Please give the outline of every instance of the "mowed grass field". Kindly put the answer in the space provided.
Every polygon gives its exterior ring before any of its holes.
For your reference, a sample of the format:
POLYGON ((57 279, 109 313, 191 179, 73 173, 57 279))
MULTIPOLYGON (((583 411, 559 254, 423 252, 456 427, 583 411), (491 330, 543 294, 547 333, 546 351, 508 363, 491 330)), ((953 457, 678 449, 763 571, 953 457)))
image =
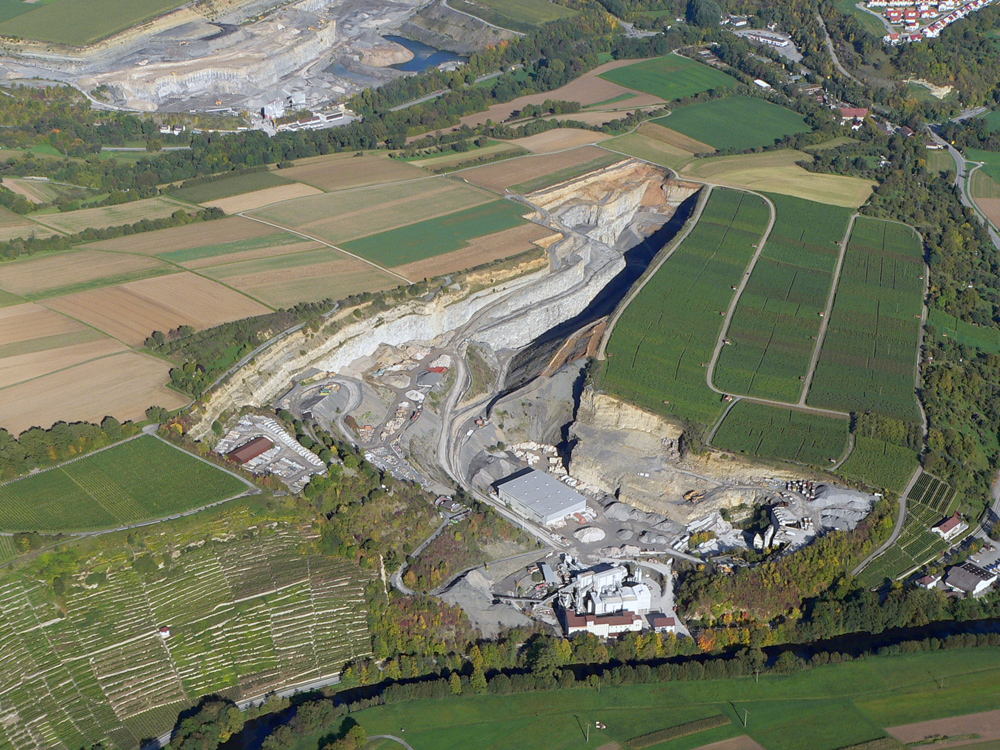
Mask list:
POLYGON ((600 75, 604 79, 628 88, 637 90, 654 95, 666 101, 671 101, 715 89, 728 89, 742 86, 735 78, 707 65, 676 54, 670 54, 633 65, 614 69, 600 75))
POLYGON ((53 214, 39 215, 33 218, 37 223, 68 234, 76 233, 88 228, 101 228, 135 223, 143 219, 165 218, 180 210, 185 210, 189 207, 164 197, 155 197, 122 204, 53 214))
POLYGON ((526 221, 521 216, 528 210, 523 206, 512 201, 498 200, 486 204, 346 243, 344 249, 388 267, 399 266, 461 249, 473 238, 513 228, 526 221))
POLYGON ((495 18, 496 14, 517 23, 532 26, 536 26, 555 20, 575 15, 576 11, 564 6, 553 3, 548 0, 467 0, 458 7, 464 12, 471 12, 489 22, 499 25, 503 25, 503 18, 495 18))
POLYGON ((733 148, 742 150, 773 144, 787 135, 810 131, 809 127, 802 116, 792 111, 758 98, 735 96, 688 105, 677 109, 668 116, 654 120, 652 122, 708 144, 717 149, 733 148))
POLYGON ((911 422, 919 421, 915 392, 915 369, 926 273, 921 241, 909 226, 859 216, 855 222, 848 244, 826 335, 807 402, 811 405, 845 411, 869 410, 911 422))
POLYGON ((768 207, 760 197, 724 188, 713 190, 695 227, 641 290, 619 317, 607 346, 607 361, 601 387, 648 410, 706 425, 712 423, 722 411, 721 397, 706 386, 706 369, 719 336, 724 314, 732 299, 732 288, 739 282, 770 217, 768 207))
POLYGON ((851 210, 821 204, 781 195, 771 195, 776 212, 775 223, 738 303, 726 336, 732 344, 723 347, 713 375, 714 385, 728 392, 793 403, 799 400, 812 357, 831 287, 841 244, 847 232, 851 210))
POLYGON ((82 531, 117 527, 190 510, 237 495, 247 488, 242 481, 152 436, 142 436, 56 468, 0 486, 0 529, 7 531, 82 531))
POLYGON ((758 457, 803 463, 827 469, 844 454, 848 444, 849 421, 744 401, 739 401, 727 415, 712 440, 713 447, 758 457))
MULTIPOLYGON (((927 720, 1000 708, 995 686, 1000 673, 1000 648, 973 648, 857 660, 842 664, 822 666, 788 676, 711 680, 567 689, 500 696, 467 696, 437 700, 419 700, 367 709, 350 714, 370 735, 387 734, 404 737, 413 750, 465 750, 474 746, 496 750, 585 750, 596 747, 628 747, 629 740, 661 729, 720 714, 732 720, 725 727, 655 746, 656 750, 681 750, 745 734, 768 750, 836 750, 887 736, 886 728, 927 720), (595 740, 594 720, 606 725, 595 740), (583 725, 591 723, 589 744, 583 725), (744 710, 749 721, 743 728, 744 710)), ((321 736, 337 731, 339 722, 301 739, 293 750, 316 750, 321 736)))
POLYGON ((132 26, 183 5, 182 0, 130 0, 124 3, 119 0, 55 0, 31 6, 31 10, 10 18, 0 23, 0 35, 78 46, 88 44, 126 29, 132 26))

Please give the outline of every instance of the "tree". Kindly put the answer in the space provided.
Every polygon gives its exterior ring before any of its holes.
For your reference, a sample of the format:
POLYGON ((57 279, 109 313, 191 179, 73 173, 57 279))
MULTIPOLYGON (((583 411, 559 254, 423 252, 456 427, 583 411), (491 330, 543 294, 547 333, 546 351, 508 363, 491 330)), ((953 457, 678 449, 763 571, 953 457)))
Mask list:
POLYGON ((457 696, 462 694, 462 683, 458 672, 452 672, 449 678, 449 686, 452 694, 457 696))
POLYGON ((718 26, 721 18, 721 8, 712 0, 689 0, 686 16, 688 21, 692 24, 704 28, 718 26))
POLYGON ((476 668, 473 673, 470 680, 470 686, 474 693, 479 694, 485 693, 487 689, 487 681, 482 668, 476 668))

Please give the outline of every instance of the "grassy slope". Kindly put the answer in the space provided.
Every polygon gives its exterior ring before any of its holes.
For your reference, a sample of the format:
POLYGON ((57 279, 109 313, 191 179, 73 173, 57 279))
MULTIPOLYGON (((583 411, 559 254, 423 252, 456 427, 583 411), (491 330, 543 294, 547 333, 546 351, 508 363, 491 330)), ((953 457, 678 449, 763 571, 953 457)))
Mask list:
POLYGON ((56 0, 48 4, 35 6, 32 10, 17 16, 0 24, 0 34, 78 46, 90 43, 128 28, 133 25, 183 5, 183 0, 131 0, 125 4, 117 0, 56 0))
MULTIPOLYGON (((883 736, 885 727, 1000 707, 995 685, 1000 673, 1000 648, 981 648, 872 659, 816 668, 787 677, 762 677, 758 683, 751 678, 612 687, 536 692, 506 696, 466 697, 434 701, 424 700, 364 710, 350 715, 370 733, 402 735, 415 750, 465 750, 472 747, 494 750, 583 750, 614 741, 620 743, 649 732, 720 713, 733 719, 731 726, 682 742, 659 745, 658 749, 692 747, 745 732, 769 750, 834 750, 883 736), (584 722, 602 721, 608 726, 598 734, 597 744, 585 742, 584 722), (741 727, 745 709, 748 713, 747 728, 741 727), (945 677, 944 688, 939 687, 938 678, 945 677)), ((302 738, 294 750, 316 750, 319 733, 302 738)))
POLYGON ((708 66, 678 55, 671 54, 633 65, 619 68, 604 73, 600 77, 625 87, 645 92, 669 101, 690 96, 713 89, 726 89, 740 86, 739 81, 724 73, 708 66))
POLYGON ((236 495, 246 487, 241 481, 152 437, 144 436, 63 466, 0 487, 0 528, 10 531, 33 530, 67 531, 106 528, 168 515, 198 507, 236 495))

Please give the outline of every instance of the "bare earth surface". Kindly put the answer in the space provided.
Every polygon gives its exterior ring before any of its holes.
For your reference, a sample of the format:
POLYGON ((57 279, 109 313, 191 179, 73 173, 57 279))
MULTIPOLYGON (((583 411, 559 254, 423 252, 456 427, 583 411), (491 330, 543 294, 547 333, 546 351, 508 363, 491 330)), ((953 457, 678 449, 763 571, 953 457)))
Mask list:
POLYGON ((508 119, 513 111, 520 109, 527 104, 539 105, 548 100, 576 101, 585 106, 600 103, 630 92, 636 95, 627 100, 627 106, 634 108, 663 102, 660 98, 630 89, 600 78, 600 75, 610 70, 642 62, 642 60, 617 60, 600 66, 558 89, 552 91, 524 96, 506 103, 494 105, 484 112, 473 114, 462 118, 461 122, 472 127, 483 124, 488 120, 498 123, 508 119))
POLYGON ((942 737, 957 737, 952 741, 934 741, 933 748, 950 748, 990 740, 1000 740, 1000 710, 990 711, 888 728, 887 731, 895 738, 906 744, 921 742, 929 738, 942 737), (970 738, 969 735, 978 735, 970 738))
POLYGON ((4 408, 0 416, 0 426, 16 434, 33 426, 47 428, 57 421, 85 421, 100 422, 108 413, 121 420, 143 418, 146 407, 158 405, 171 410, 188 404, 187 398, 163 385, 168 379, 169 363, 149 356, 133 352, 125 352, 83 364, 24 383, 0 390, 4 408))
MULTIPOLYGON (((75 365, 125 350, 127 346, 114 339, 102 337, 98 340, 85 342, 41 351, 0 358, 0 389, 17 383, 35 378, 75 365)), ((86 385, 81 383, 78 387, 86 385)))
POLYGON ((548 154, 522 158, 485 166, 462 172, 462 177, 472 183, 501 192, 510 186, 531 180, 567 168, 588 162, 603 156, 606 152, 591 146, 585 146, 555 154, 548 154))
POLYGON ((246 221, 238 217, 224 219, 200 223, 92 243, 83 247, 131 253, 152 255, 177 250, 221 244, 277 233, 279 230, 254 222, 246 221))
POLYGON ((320 157, 298 160, 295 167, 280 171, 281 175, 318 188, 325 191, 332 191, 355 187, 406 180, 426 176, 422 170, 406 162, 395 160, 382 156, 372 156, 356 157, 352 154, 334 154, 320 157))
POLYGON ((552 234, 551 230, 535 224, 527 224, 497 233, 473 239, 466 248, 401 266, 393 269, 409 279, 418 280, 470 268, 502 258, 513 256, 536 247, 535 242, 552 234))
POLYGON ((166 331, 182 325, 190 325, 200 329, 210 327, 220 323, 269 312, 267 307, 225 286, 191 273, 184 272, 165 276, 82 292, 49 300, 47 306, 83 321, 131 345, 139 345, 155 330, 166 331))
POLYGON ((988 220, 996 226, 1000 226, 1000 198, 982 198, 980 197, 975 199, 975 202, 986 216, 988 220))
POLYGON ((220 208, 228 214, 233 214, 252 210, 284 201, 313 195, 322 194, 323 191, 312 186, 299 183, 292 183, 225 198, 205 202, 201 205, 220 208))
POLYGON ((638 128, 637 132, 648 137, 670 144, 692 153, 714 153, 716 149, 708 144, 701 142, 675 131, 651 122, 644 123, 638 128))
POLYGON ((102 278, 160 268, 171 268, 166 264, 153 258, 86 250, 44 256, 3 264, 0 268, 0 289, 20 295, 37 293, 70 285, 97 280, 102 278))
POLYGON ((538 154, 550 153, 607 140, 610 136, 606 134, 572 128, 560 128, 524 138, 518 139, 511 142, 538 154))
POLYGON ((51 311, 33 303, 28 303, 0 308, 0 344, 6 345, 42 337, 69 333, 86 330, 83 325, 69 318, 51 311))

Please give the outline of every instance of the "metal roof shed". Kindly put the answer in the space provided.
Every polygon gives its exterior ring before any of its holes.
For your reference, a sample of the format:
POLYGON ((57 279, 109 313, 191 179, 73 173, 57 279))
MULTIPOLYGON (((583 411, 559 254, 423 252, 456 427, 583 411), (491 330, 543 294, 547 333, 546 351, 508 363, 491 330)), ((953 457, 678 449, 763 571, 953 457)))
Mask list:
POLYGON ((572 514, 586 510, 586 497, 544 472, 532 469, 512 476, 498 482, 496 486, 500 499, 509 505, 514 511, 527 518, 543 525, 552 525, 572 514))

